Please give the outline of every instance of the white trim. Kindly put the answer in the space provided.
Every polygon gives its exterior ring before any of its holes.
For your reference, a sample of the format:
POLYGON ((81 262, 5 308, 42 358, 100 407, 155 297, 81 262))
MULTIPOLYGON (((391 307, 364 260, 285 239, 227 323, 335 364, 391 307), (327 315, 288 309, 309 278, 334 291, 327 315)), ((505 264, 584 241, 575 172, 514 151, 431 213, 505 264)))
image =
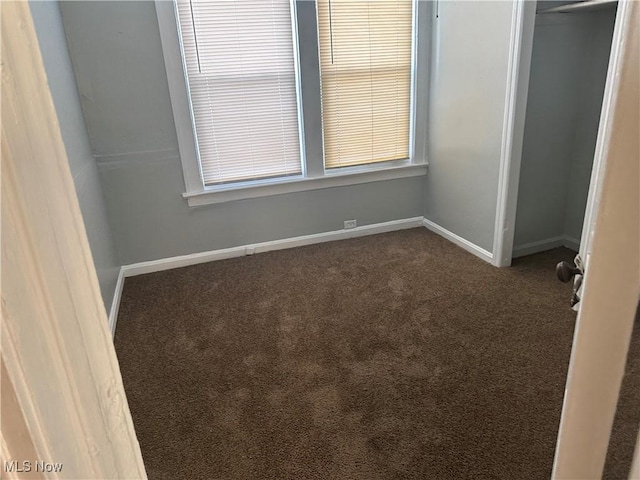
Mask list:
POLYGON ((427 164, 412 164, 410 165, 374 169, 373 167, 365 171, 350 173, 331 173, 322 177, 308 178, 296 177, 292 179, 285 178, 279 181, 271 181, 261 184, 254 183, 250 185, 236 186, 225 189, 218 187, 214 190, 207 190, 182 195, 187 199, 189 206, 197 206, 221 203, 244 199, 269 196, 327 188, 352 185, 366 183, 427 175, 427 164))
POLYGON ((573 250, 578 251, 579 247, 579 240, 576 239, 567 235, 562 235, 553 237, 516 246, 513 249, 513 258, 521 257, 545 251, 562 246, 573 250))
MULTIPOLYGON (((155 0, 155 4, 178 143, 179 156, 182 166, 186 192, 182 195, 190 206, 196 206, 303 191, 425 175, 427 171, 424 152, 416 156, 416 131, 425 131, 426 125, 421 126, 417 118, 417 102, 418 94, 427 99, 427 85, 417 81, 418 68, 426 68, 426 62, 419 62, 418 38, 428 37, 428 32, 419 32, 414 28, 412 45, 412 70, 411 149, 413 155, 406 166, 369 164, 361 166, 362 172, 334 173, 324 167, 321 108, 319 63, 311 64, 299 55, 301 41, 313 41, 318 49, 317 32, 313 39, 309 38, 311 21, 317 27, 317 13, 314 5, 313 12, 299 8, 301 0, 292 0, 292 15, 295 53, 297 57, 296 68, 298 103, 298 118, 300 126, 302 165, 303 174, 295 177, 284 177, 280 179, 266 179, 229 186, 204 187, 198 157, 197 139, 194 133, 193 121, 179 33, 173 1, 155 0), (301 19, 308 21, 310 25, 301 25, 301 19)), ((414 27, 418 26, 418 1, 414 0, 414 27)))
POLYGON ((115 335, 116 322, 125 278, 199 264, 271 251, 286 249, 327 242, 371 235, 423 226, 491 264, 492 254, 478 246, 432 222, 421 216, 346 229, 326 232, 240 246, 185 255, 126 265, 121 267, 109 317, 109 324, 113 335, 115 335))
POLYGON ((414 217, 358 227, 352 229, 332 231, 240 246, 167 258, 122 266, 122 270, 124 277, 134 276, 188 266, 203 263, 265 252, 345 239, 370 235, 423 226, 423 217, 414 217))
POLYGON ((413 93, 415 97, 415 106, 412 149, 413 148, 412 160, 416 163, 428 163, 427 147, 428 139, 428 124, 430 104, 429 96, 431 81, 431 74, 430 70, 432 50, 431 49, 435 18, 433 11, 433 2, 417 1, 415 23, 417 41, 415 63, 416 75, 413 93))
POLYGON ((423 220, 423 225, 428 229, 457 245, 465 250, 486 261, 492 263, 493 254, 492 253, 478 246, 437 224, 425 218, 423 220))
MULTIPOLYGON (((493 254, 433 222, 422 217, 409 218, 380 223, 353 228, 319 233, 271 241, 160 259, 132 264, 122 266, 119 273, 109 315, 109 327, 114 337, 125 278, 145 274, 168 270, 193 265, 271 251, 293 248, 301 246, 353 238, 423 226, 487 262, 492 263, 493 254)), ((565 235, 555 237, 514 247, 513 258, 520 257, 562 246, 578 251, 579 240, 565 235)))
POLYGON ((301 172, 305 177, 307 174, 307 164, 305 144, 305 130, 302 91, 302 76, 299 43, 298 19, 297 10, 297 4, 296 0, 289 0, 290 8, 292 35, 292 48, 293 48, 296 97, 298 132, 298 145, 300 153, 300 160, 301 172))
POLYGON ((189 97, 188 83, 185 77, 185 71, 182 50, 176 16, 174 1, 156 0, 155 4, 163 55, 166 69, 170 98, 172 107, 185 186, 187 192, 202 191, 203 185, 197 143, 197 139, 194 133, 193 119, 189 97))
POLYGON ((412 38, 411 51, 411 68, 410 91, 410 104, 409 137, 409 158, 412 162, 416 162, 415 149, 416 127, 417 97, 416 86, 418 65, 417 61, 418 49, 417 51, 418 43, 418 0, 412 0, 412 30, 411 34, 412 38))
POLYGON ((533 26, 535 22, 535 1, 526 6, 524 0, 517 0, 513 5, 512 22, 510 36, 510 47, 507 74, 506 94, 502 138, 497 197, 496 215, 492 256, 494 265, 500 267, 509 266, 512 257, 515 219, 524 127, 533 36, 533 26))
POLYGON ((319 61, 320 57, 318 35, 318 21, 316 3, 303 0, 296 0, 296 25, 298 50, 300 54, 301 90, 301 109, 303 113, 303 122, 305 126, 304 137, 305 162, 304 169, 306 178, 322 177, 325 171, 324 164, 324 139, 322 114, 321 85, 319 61))
POLYGON ((115 336, 115 332, 117 320, 121 299, 122 291, 123 291, 125 274, 122 266, 119 271, 109 314, 109 328, 113 337, 115 336))

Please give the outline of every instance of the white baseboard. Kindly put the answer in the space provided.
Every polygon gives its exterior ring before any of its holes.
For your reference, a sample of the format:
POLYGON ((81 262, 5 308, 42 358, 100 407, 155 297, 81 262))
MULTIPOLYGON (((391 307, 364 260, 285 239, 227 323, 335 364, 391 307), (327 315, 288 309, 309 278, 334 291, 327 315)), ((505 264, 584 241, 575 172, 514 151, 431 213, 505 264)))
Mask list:
MULTIPOLYGON (((403 219, 358 227, 351 229, 333 231, 229 248, 161 259, 122 266, 118 277, 109 315, 109 326, 113 336, 115 334, 116 324, 125 278, 138 275, 156 272, 203 263, 271 251, 376 234, 423 226, 487 262, 492 263, 493 254, 433 222, 422 217, 403 219)), ((560 246, 565 246, 577 251, 579 246, 579 240, 564 235, 544 240, 521 245, 514 248, 513 257, 528 255, 560 246)))
POLYGON ((492 253, 478 246, 437 224, 425 218, 423 221, 423 225, 428 229, 457 245, 465 250, 490 263, 492 263, 493 256, 492 253))
POLYGON ((423 217, 410 218, 363 226, 350 229, 346 229, 302 236, 235 247, 161 259, 157 260, 126 265, 122 267, 125 277, 161 271, 171 269, 258 253, 290 248, 381 233, 422 226, 423 217))
POLYGON ((423 226, 423 217, 410 218, 363 226, 350 229, 326 232, 260 243, 167 258, 121 266, 109 316, 109 326, 114 336, 122 292, 125 278, 138 275, 156 272, 198 264, 259 253, 351 238, 352 238, 423 226))
POLYGON ((122 266, 119 275, 109 317, 109 325, 114 336, 121 297, 125 278, 138 275, 156 272, 203 263, 265 252, 370 235, 423 226, 440 235, 471 253, 490 263, 492 259, 492 254, 457 235, 422 217, 415 217, 353 228, 302 236, 223 249, 185 255, 138 263, 122 266))
MULTIPOLYGON (((333 231, 229 248, 161 259, 121 266, 109 315, 109 326, 114 336, 120 303, 125 278, 138 275, 156 272, 203 263, 265 252, 370 235, 423 226, 487 262, 492 263, 493 254, 431 221, 422 217, 415 217, 359 227, 352 229, 333 231)), ((579 246, 579 240, 563 235, 543 240, 529 243, 514 247, 513 256, 515 258, 563 246, 577 251, 579 246)))
POLYGON ((530 255, 563 246, 575 251, 579 251, 579 240, 565 235, 562 235, 520 245, 514 247, 513 252, 513 258, 515 258, 530 255))
POLYGON ((125 274, 123 268, 120 268, 119 273, 116 284, 111 306, 108 319, 109 319, 109 327, 112 334, 112 337, 115 336, 115 331, 116 325, 124 282, 125 274))

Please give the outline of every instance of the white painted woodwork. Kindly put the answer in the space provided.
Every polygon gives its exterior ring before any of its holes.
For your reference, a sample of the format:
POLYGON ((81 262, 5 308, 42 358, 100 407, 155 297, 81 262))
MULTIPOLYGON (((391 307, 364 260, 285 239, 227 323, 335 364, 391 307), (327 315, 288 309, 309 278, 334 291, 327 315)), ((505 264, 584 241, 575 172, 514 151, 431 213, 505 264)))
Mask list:
POLYGON ((109 317, 109 325, 113 336, 115 331, 120 303, 125 278, 145 274, 198 264, 272 251, 371 235, 423 226, 489 263, 492 261, 492 254, 478 246, 432 222, 422 217, 415 217, 363 226, 350 229, 331 231, 259 243, 172 257, 126 265, 121 267, 109 317))
POLYGON ((592 243, 593 249, 585 278, 584 291, 574 339, 553 474, 553 479, 601 479, 626 361, 627 353, 640 293, 640 146, 638 139, 640 123, 640 4, 636 2, 620 2, 616 27, 620 35, 620 43, 614 46, 615 70, 610 77, 612 93, 609 106, 610 120, 601 125, 608 140, 604 146, 605 163, 602 172, 602 187, 598 206, 592 243))
POLYGON ((423 217, 410 218, 340 230, 332 231, 265 242, 197 253, 126 265, 121 268, 123 278, 144 274, 226 259, 261 253, 298 247, 308 245, 360 237, 405 229, 421 227, 423 223, 423 217))
POLYGON ((3 368, 2 383, 2 460, 60 462, 64 465, 60 474, 47 474, 47 478, 138 479, 146 477, 125 394, 74 186, 27 2, 2 2, 2 37, 2 332, 1 355, 3 368))
POLYGON ((490 252, 473 243, 436 223, 424 218, 423 223, 424 226, 431 231, 443 237, 472 254, 490 263, 493 263, 493 254, 490 252))
POLYGON ((523 142, 532 50, 536 2, 517 1, 513 4, 514 11, 512 21, 508 70, 507 91, 505 105, 497 196, 496 214, 492 255, 492 264, 499 267, 506 267, 511 265, 513 246, 519 177, 523 142))

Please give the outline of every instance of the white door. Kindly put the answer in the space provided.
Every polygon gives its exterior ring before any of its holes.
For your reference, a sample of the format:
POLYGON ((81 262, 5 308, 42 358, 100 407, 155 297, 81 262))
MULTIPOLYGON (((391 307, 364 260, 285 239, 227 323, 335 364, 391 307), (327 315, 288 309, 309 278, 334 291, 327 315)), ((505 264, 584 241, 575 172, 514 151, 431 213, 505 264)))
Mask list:
POLYGON ((614 418, 636 311, 640 297, 640 140, 638 136, 640 129, 640 3, 622 0, 619 4, 597 148, 596 159, 582 241, 581 252, 588 258, 583 291, 571 356, 553 474, 553 479, 601 479, 614 418))
POLYGON ((129 410, 89 247, 69 166, 27 2, 2 2, 1 14, 2 76, 1 80, 2 120, 1 150, 2 156, 2 215, 1 261, 2 265, 0 373, 1 377, 0 448, 2 478, 56 478, 145 479, 146 475, 129 410))

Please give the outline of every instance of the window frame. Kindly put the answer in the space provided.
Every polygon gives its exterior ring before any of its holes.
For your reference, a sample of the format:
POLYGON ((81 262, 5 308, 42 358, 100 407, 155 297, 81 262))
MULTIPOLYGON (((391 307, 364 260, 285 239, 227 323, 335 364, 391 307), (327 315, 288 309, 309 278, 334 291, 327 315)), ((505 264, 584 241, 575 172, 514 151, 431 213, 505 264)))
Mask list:
POLYGON ((185 67, 181 48, 174 0, 155 0, 156 9, 168 83, 185 185, 183 196, 190 206, 194 206, 311 190, 427 175, 426 131, 428 87, 429 79, 428 70, 430 2, 413 1, 413 28, 409 159, 335 168, 325 169, 321 97, 317 8, 314 0, 292 0, 292 31, 294 46, 298 104, 298 120, 301 151, 302 174, 293 176, 253 180, 219 185, 205 186, 202 175, 185 67))

